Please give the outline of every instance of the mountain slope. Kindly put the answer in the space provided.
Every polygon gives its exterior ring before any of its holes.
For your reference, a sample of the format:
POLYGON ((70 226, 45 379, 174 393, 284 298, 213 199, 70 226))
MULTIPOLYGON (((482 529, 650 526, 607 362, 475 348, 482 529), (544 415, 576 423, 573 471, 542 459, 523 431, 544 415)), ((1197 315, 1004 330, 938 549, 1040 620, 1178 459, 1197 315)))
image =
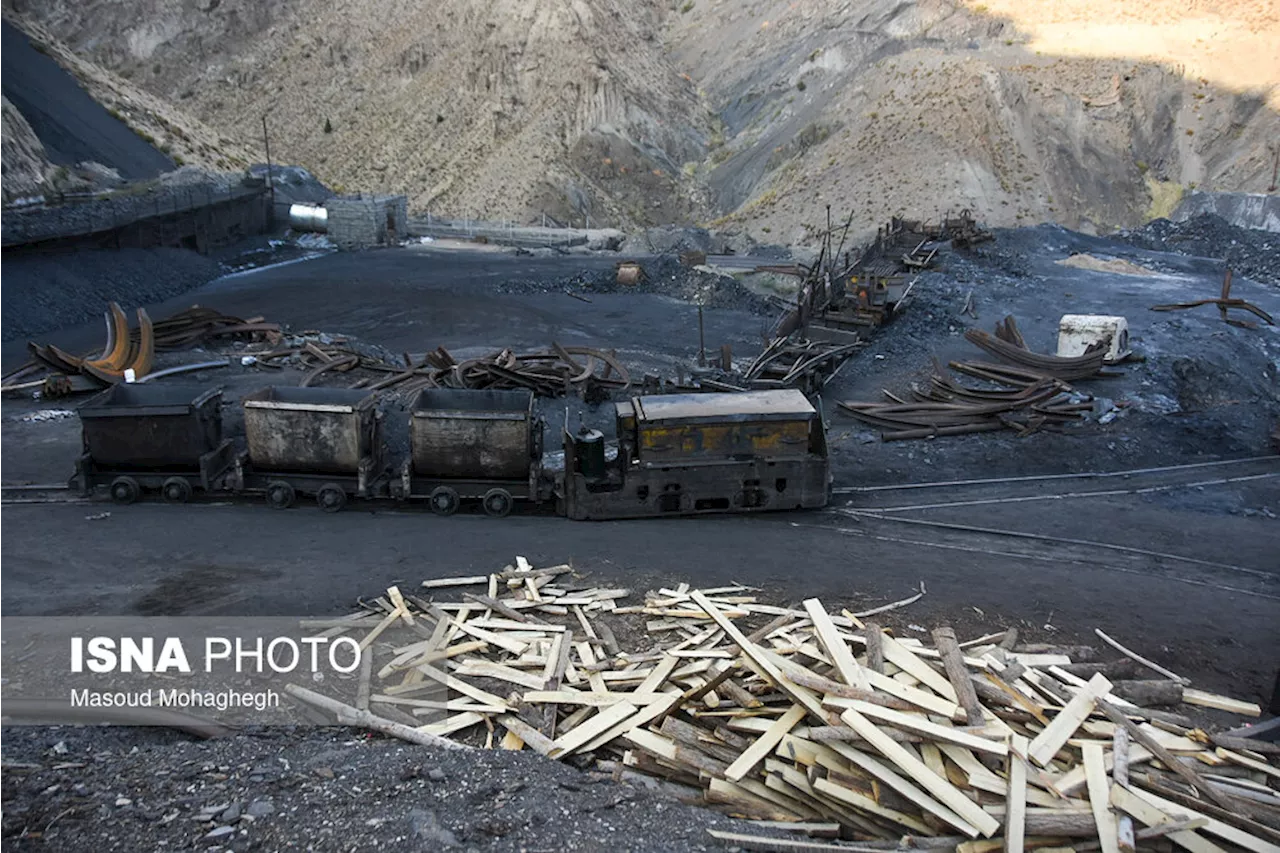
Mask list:
POLYGON ((297 0, 268 4, 238 0, 92 0, 78 4, 31 5, 26 9, 95 60, 188 109, 246 145, 261 138, 261 117, 268 114, 273 152, 312 169, 322 179, 353 189, 382 189, 408 192, 412 206, 477 215, 526 218, 544 212, 560 219, 670 221, 701 212, 700 197, 681 180, 682 165, 701 158, 709 124, 691 83, 680 76, 664 57, 658 34, 662 8, 653 0, 498 0, 482 4, 461 0, 297 0))
MULTIPOLYGON (((712 153, 705 175, 729 221, 791 241, 810 240, 825 221, 826 202, 842 217, 852 206, 856 228, 869 229, 895 214, 932 217, 966 206, 992 224, 1009 225, 1049 220, 1088 230, 1138 224, 1187 188, 1263 192, 1270 181, 1272 160, 1267 144, 1280 137, 1280 122, 1264 90, 1234 90, 1206 78, 1187 78, 1173 48, 1137 38, 1159 26, 1185 25, 1203 10, 1174 8, 1164 0, 1128 4, 1085 0, 1000 5, 1014 18, 995 16, 984 6, 933 1, 873 0, 839 4, 813 0, 701 0, 686 14, 673 17, 668 37, 675 57, 687 66, 723 119, 723 147, 712 153), (1057 29, 1048 43, 1064 51, 1059 56, 1037 47, 1042 19, 1056 26, 1089 5, 1124 19, 1113 27, 1132 26, 1139 58, 1086 52, 1057 29), (719 46, 713 53, 704 49, 713 34, 719 46)), ((1275 18, 1251 14, 1255 3, 1220 3, 1216 14, 1239 21, 1235 29, 1205 25, 1199 31, 1218 54, 1229 49, 1216 38, 1248 50, 1269 34, 1280 40, 1275 18)), ((1249 79, 1278 82, 1274 62, 1249 79)))
POLYGON ((84 0, 12 0, 12 7, 46 25, 80 54, 159 98, 193 113, 241 150, 261 151, 262 117, 267 115, 275 159, 300 163, 337 188, 407 192, 412 208, 451 215, 621 225, 700 221, 741 228, 768 242, 811 242, 824 225, 826 205, 864 232, 896 213, 931 218, 966 207, 996 226, 1052 220, 1084 230, 1131 226, 1168 211, 1187 189, 1266 192, 1279 136, 1280 24, 1272 3, 1255 0, 1059 0, 1029 4, 1010 0, 689 0, 670 6, 660 0, 332 0, 84 0))

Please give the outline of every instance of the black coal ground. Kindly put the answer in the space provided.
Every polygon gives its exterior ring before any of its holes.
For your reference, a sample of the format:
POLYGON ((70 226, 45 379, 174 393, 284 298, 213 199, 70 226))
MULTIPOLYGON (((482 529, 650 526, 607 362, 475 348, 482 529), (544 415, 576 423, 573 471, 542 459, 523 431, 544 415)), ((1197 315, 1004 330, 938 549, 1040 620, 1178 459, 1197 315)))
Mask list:
POLYGON ((680 803, 670 795, 525 753, 496 750, 435 750, 347 730, 265 729, 231 738, 202 742, 160 729, 6 728, 4 732, 3 845, 10 850, 194 850, 263 851, 467 850, 500 851, 698 851, 720 847, 706 832, 707 828, 763 834, 742 821, 680 803))

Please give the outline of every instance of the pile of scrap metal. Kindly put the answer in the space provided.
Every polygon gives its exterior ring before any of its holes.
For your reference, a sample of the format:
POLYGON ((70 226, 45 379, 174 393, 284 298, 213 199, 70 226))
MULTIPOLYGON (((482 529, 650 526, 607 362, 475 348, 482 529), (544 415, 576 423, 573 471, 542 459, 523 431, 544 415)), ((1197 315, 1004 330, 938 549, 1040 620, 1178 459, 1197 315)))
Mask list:
POLYGON ((108 385, 123 382, 144 381, 161 374, 154 372, 156 352, 183 349, 206 343, 213 339, 230 338, 271 341, 279 337, 279 326, 254 318, 248 321, 196 306, 164 320, 153 322, 144 309, 137 309, 138 327, 130 330, 127 316, 119 305, 112 302, 105 313, 107 341, 101 353, 76 356, 52 344, 44 345, 29 341, 28 348, 33 360, 3 378, 3 392, 39 390, 46 396, 57 397, 79 392, 97 391, 108 385))
POLYGON ((447 388, 481 390, 530 389, 538 396, 555 397, 577 392, 587 399, 602 399, 611 391, 628 389, 631 384, 630 375, 613 354, 590 348, 552 344, 550 350, 517 353, 508 348, 486 356, 459 361, 441 346, 416 360, 406 353, 402 364, 396 364, 337 345, 319 346, 308 340, 301 346, 278 350, 258 356, 258 363, 270 366, 280 359, 288 358, 308 369, 299 384, 307 388, 328 373, 348 373, 359 368, 382 376, 364 376, 348 387, 380 391, 411 392, 426 388, 447 388))
MULTIPOLYGON (((1077 394, 1063 381, 1049 377, 1037 377, 1013 390, 970 388, 958 384, 943 372, 932 375, 928 389, 912 388, 912 401, 884 392, 891 402, 839 402, 840 408, 862 421, 880 428, 883 441, 888 441, 1011 429, 1025 435, 1047 426, 1078 420, 1084 412, 1093 408, 1091 399, 1077 394)), ((1013 385, 1019 382, 1014 376, 992 373, 987 377, 1004 384, 1013 385)))
POLYGON ((1092 397, 1075 390, 1068 382, 1092 377, 1116 375, 1104 370, 1105 346, 1091 346, 1084 355, 1073 357, 1048 356, 1029 351, 1013 317, 1008 317, 997 324, 995 337, 975 328, 966 332, 966 339, 1005 362, 950 362, 951 370, 1005 388, 973 388, 959 385, 938 365, 927 389, 912 387, 910 400, 884 391, 890 402, 840 402, 840 408, 867 423, 881 428, 884 441, 1013 429, 1021 435, 1079 419, 1093 407, 1092 397))
POLYGON ((777 338, 756 358, 743 375, 743 383, 746 389, 797 388, 807 393, 817 392, 832 380, 850 357, 865 344, 859 341, 841 344, 819 341, 795 340, 791 338, 777 338))

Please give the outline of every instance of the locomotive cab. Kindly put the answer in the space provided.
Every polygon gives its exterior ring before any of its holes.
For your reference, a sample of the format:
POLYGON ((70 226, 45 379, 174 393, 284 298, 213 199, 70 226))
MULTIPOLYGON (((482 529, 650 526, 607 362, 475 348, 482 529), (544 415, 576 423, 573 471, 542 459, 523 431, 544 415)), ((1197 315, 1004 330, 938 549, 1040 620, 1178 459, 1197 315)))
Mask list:
POLYGON ((613 460, 605 461, 603 438, 598 431, 582 429, 576 436, 565 432, 566 468, 560 490, 563 512, 572 519, 614 518, 791 509, 826 505, 830 480, 825 429, 820 412, 797 390, 779 390, 729 394, 696 394, 635 397, 614 407, 618 452, 613 460))

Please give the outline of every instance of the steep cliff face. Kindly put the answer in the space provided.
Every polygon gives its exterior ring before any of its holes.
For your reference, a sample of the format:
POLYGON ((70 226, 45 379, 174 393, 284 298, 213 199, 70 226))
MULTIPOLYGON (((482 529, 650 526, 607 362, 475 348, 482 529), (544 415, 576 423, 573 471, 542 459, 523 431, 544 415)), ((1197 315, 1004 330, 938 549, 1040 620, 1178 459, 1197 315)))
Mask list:
POLYGON ((0 167, 2 174, 1 185, 5 202, 36 195, 42 192, 46 173, 51 167, 44 148, 21 113, 6 98, 2 98, 2 126, 0 133, 0 167))
POLYGON ((463 0, 340 0, 326 3, 298 0, 268 4, 230 0, 133 0, 28 6, 28 11, 89 57, 187 109, 245 145, 257 145, 267 115, 274 154, 307 166, 329 182, 347 187, 408 192, 413 207, 526 219, 544 212, 558 218, 651 221, 701 214, 700 198, 680 177, 683 164, 701 159, 710 124, 691 81, 681 77, 664 54, 660 33, 663 10, 654 0, 497 0, 483 4, 463 0))

